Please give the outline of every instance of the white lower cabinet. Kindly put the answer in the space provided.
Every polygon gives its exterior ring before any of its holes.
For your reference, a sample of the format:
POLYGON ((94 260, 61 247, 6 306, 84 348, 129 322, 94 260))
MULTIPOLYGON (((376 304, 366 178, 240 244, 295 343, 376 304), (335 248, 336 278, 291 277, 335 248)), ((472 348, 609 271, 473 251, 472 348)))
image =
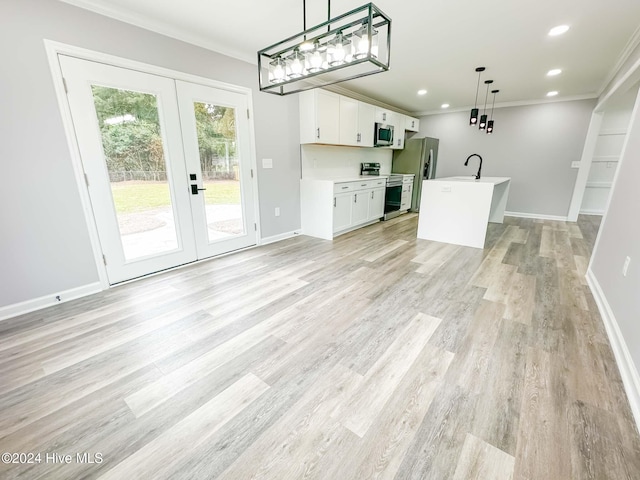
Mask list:
POLYGON ((365 190, 357 192, 353 193, 352 215, 351 217, 352 221, 352 225, 358 225, 363 223, 368 220, 369 208, 369 198, 370 192, 365 190))
POLYGON ((413 188, 414 175, 405 175, 403 179, 402 191, 401 196, 401 203, 400 210, 403 211, 409 210, 411 208, 413 188))
POLYGON ((340 231, 349 228, 352 222, 352 218, 351 211, 352 207, 351 205, 353 194, 349 193, 342 194, 336 194, 334 197, 333 222, 333 232, 340 231))
POLYGON ((378 219, 384 216, 385 192, 385 188, 384 187, 380 188, 376 188, 371 191, 371 195, 369 201, 369 208, 368 219, 373 220, 378 219))
POLYGON ((384 216, 384 201, 386 178, 372 180, 364 179, 360 181, 336 182, 329 180, 301 179, 301 214, 303 234, 320 238, 331 239, 337 235, 377 221, 384 216))

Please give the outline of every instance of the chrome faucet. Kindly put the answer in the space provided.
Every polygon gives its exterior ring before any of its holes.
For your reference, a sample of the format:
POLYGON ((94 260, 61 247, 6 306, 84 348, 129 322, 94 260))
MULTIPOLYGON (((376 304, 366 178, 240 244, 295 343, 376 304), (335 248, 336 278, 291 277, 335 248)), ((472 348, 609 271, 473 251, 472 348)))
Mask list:
POLYGON ((468 166, 469 159, 470 159, 475 156, 477 156, 478 157, 480 161, 479 164, 479 168, 477 173, 475 176, 475 177, 477 180, 481 178, 481 174, 482 162, 483 161, 482 157, 478 154, 474 154, 476 153, 472 154, 468 157, 467 158, 464 164, 466 166, 468 166))

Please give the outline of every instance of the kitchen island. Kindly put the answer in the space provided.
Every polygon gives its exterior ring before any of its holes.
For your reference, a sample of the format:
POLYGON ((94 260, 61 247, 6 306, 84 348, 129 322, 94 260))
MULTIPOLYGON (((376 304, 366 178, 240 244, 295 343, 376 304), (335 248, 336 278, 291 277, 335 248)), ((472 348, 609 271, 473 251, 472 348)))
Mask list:
POLYGON ((458 176, 426 180, 423 182, 417 238, 484 249, 484 245, 488 223, 503 223, 504 213, 508 197, 510 182, 510 177, 484 177, 476 180, 474 176, 458 176))

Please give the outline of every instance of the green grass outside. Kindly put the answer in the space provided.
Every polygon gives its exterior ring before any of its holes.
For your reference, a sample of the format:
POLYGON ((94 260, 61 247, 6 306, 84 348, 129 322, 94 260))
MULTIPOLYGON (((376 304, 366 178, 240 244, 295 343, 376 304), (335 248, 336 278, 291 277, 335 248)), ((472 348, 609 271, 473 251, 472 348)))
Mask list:
MULTIPOLYGON (((170 205, 170 198, 168 184, 164 182, 119 182, 111 184, 117 213, 132 213, 170 205)), ((205 181, 205 193, 206 204, 240 204, 240 182, 231 180, 205 181)))

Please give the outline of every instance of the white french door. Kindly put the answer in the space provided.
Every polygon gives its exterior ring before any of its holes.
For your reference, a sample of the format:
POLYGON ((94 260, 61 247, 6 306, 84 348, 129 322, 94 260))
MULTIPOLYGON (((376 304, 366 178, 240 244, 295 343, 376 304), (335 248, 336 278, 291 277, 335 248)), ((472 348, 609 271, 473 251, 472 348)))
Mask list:
POLYGON ((189 176, 190 195, 198 257, 203 258, 242 248, 255 243, 255 215, 250 163, 241 161, 251 156, 249 138, 248 104, 246 95, 181 81, 176 81, 186 163, 189 176))
POLYGON ((165 77, 66 56, 58 55, 67 90, 67 97, 84 171, 109 283, 113 284, 204 258, 256 244, 255 216, 251 170, 250 128, 246 115, 248 104, 247 95, 179 81, 165 77))

